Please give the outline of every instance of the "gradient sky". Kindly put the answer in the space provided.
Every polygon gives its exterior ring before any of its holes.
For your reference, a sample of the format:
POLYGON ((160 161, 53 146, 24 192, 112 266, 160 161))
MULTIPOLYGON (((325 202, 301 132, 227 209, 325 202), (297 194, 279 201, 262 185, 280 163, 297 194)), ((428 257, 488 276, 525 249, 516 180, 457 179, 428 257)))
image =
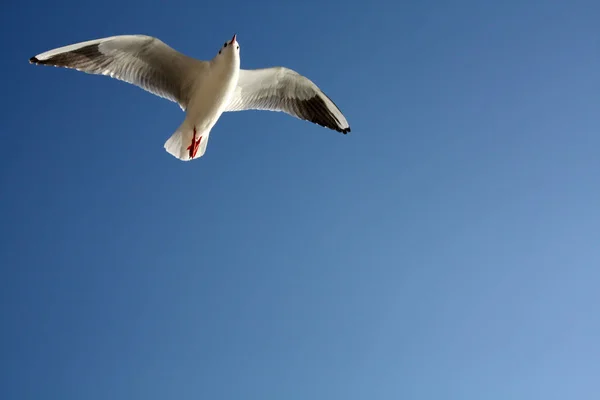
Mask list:
POLYGON ((600 3, 596 1, 432 1, 413 2, 241 1, 101 2, 12 1, 1 4, 3 91, 0 124, 0 397, 7 400, 206 399, 224 400, 575 399, 600 399, 600 3), (188 55, 210 60, 225 40, 238 33, 243 69, 285 65, 311 78, 339 105, 353 128, 346 136, 279 113, 260 111, 224 114, 212 132, 205 157, 187 164, 165 153, 163 144, 185 117, 177 105, 118 81, 69 70, 28 65, 29 57, 52 48, 100 37, 135 33, 149 33, 188 55))

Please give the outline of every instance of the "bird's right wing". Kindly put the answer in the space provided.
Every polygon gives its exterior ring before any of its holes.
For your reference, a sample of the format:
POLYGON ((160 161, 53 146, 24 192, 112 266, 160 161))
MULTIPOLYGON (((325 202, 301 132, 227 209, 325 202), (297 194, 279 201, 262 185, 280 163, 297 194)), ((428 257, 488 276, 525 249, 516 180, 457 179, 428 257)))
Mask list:
POLYGON ((160 97, 168 99, 179 104, 182 109, 186 110, 192 88, 197 78, 202 75, 201 71, 208 68, 208 62, 194 59, 175 50, 157 38, 144 35, 120 35, 82 42, 50 50, 32 57, 29 63, 69 68, 92 74, 107 75, 111 77, 137 86, 160 97))

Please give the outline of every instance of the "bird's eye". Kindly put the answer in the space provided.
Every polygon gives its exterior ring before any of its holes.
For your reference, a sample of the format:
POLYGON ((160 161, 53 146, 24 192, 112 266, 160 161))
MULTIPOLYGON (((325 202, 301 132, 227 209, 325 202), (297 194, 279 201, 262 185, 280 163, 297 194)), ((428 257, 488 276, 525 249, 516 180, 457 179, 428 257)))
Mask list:
POLYGON ((237 47, 238 51, 239 49, 239 44, 237 47))
POLYGON ((227 47, 227 42, 225 42, 224 47, 227 47))

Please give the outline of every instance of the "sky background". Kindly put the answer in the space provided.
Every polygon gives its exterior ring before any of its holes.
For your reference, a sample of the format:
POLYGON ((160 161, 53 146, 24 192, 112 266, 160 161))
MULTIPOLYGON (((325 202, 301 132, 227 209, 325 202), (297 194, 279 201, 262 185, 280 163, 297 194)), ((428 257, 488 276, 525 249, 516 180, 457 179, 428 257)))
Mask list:
POLYGON ((600 395, 600 23, 599 1, 473 1, 368 2, 126 1, 104 6, 95 1, 12 1, 0 5, 3 89, 0 126, 0 397, 7 400, 206 399, 306 400, 425 399, 598 399, 600 395), (311 78, 339 105, 353 128, 347 136, 279 113, 260 111, 225 114, 212 131, 205 157, 187 164, 166 154, 162 145, 185 118, 178 106, 122 82, 69 70, 29 65, 30 56, 60 46, 116 34, 147 33, 196 58, 209 59, 237 32, 244 69, 285 65, 311 78))

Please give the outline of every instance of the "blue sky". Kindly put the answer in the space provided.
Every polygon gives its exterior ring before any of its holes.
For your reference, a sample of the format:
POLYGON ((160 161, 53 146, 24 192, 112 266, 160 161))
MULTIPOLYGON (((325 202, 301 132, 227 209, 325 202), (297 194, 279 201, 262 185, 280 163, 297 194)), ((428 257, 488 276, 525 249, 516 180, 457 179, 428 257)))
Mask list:
POLYGON ((519 1, 307 2, 125 2, 100 8, 97 2, 4 2, 0 18, 3 42, 0 168, 0 386, 3 399, 347 399, 598 399, 600 369, 600 277, 599 36, 600 2, 519 1), (185 117, 176 105, 121 82, 62 69, 32 66, 26 60, 42 51, 83 40, 128 33, 153 34, 185 54, 209 60, 234 32, 240 42, 243 69, 285 65, 311 78, 340 106, 353 128, 347 136, 277 113, 255 111, 225 114, 212 131, 205 157, 185 164, 167 154, 161 146, 185 117))

